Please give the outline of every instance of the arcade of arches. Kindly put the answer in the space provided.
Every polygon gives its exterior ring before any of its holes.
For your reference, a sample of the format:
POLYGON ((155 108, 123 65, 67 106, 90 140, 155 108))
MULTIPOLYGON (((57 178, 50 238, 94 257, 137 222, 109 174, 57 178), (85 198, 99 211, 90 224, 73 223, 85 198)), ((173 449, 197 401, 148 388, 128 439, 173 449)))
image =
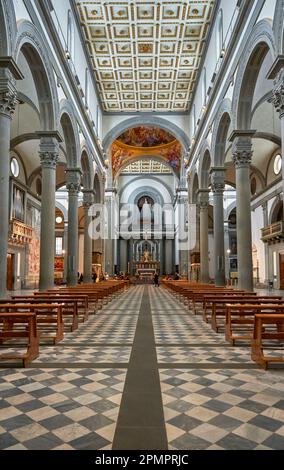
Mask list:
POLYGON ((279 449, 284 447, 283 376, 283 343, 282 296, 284 289, 284 166, 282 162, 284 134, 284 0, 189 0, 136 2, 53 0, 39 2, 0 0, 0 376, 1 380, 0 449, 183 449, 279 449), (224 295, 228 301, 251 305, 250 310, 240 309, 243 321, 238 323, 224 301, 224 295), (269 328, 259 323, 258 313, 270 314, 269 328), (268 353, 263 357, 264 333, 271 334, 268 353), (231 340, 236 327, 240 341, 231 340), (252 347, 258 340, 258 353, 252 347))

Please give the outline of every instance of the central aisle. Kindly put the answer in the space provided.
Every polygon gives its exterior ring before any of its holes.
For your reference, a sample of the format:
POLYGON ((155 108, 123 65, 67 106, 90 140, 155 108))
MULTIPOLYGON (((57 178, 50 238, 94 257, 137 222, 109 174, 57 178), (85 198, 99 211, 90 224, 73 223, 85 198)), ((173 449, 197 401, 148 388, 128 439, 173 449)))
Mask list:
POLYGON ((64 340, 56 346, 41 347, 40 357, 27 369, 0 368, 0 449, 140 449, 146 450, 159 449, 284 449, 284 370, 263 371, 250 360, 250 350, 245 347, 232 347, 224 341, 222 334, 215 334, 199 315, 195 316, 165 289, 151 286, 134 286, 93 315, 74 333, 67 333, 64 340))

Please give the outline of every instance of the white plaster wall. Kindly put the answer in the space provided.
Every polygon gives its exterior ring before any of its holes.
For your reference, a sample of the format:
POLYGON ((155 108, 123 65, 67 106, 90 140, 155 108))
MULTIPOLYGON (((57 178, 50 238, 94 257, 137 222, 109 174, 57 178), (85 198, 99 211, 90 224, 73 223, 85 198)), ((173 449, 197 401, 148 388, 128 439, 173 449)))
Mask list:
POLYGON ((268 80, 267 81, 266 76, 273 63, 273 60, 271 52, 268 52, 268 53, 265 58, 259 73, 257 81, 253 99, 252 108, 254 108, 254 107, 258 102, 265 94, 270 92, 273 87, 273 82, 272 80, 268 80))
POLYGON ((266 18, 270 19, 273 18, 275 10, 276 2, 276 0, 266 0, 260 13, 258 20, 259 21, 266 18))
POLYGON ((20 20, 24 19, 25 20, 30 20, 30 16, 24 4, 24 1, 22 0, 11 0, 9 1, 13 1, 15 12, 17 22, 20 20))
POLYGON ((39 105, 37 93, 35 85, 31 71, 29 66, 22 52, 20 52, 18 62, 18 66, 24 76, 24 79, 22 80, 17 81, 17 89, 24 94, 31 100, 38 110, 39 110, 39 105))

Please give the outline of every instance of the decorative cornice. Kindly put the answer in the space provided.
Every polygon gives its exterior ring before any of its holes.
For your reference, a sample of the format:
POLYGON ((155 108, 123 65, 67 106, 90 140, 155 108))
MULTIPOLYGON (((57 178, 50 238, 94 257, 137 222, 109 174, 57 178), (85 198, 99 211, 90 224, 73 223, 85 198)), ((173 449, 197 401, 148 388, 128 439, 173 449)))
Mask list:
POLYGON ((20 80, 24 79, 24 76, 18 66, 14 60, 11 56, 8 56, 4 57, 0 57, 0 69, 8 69, 12 75, 15 80, 20 80))
POLYGON ((17 100, 17 93, 16 89, 13 84, 14 83, 3 83, 2 79, 1 78, 1 69, 0 71, 0 114, 3 114, 11 119, 15 111, 17 100))
POLYGON ((55 131, 51 131, 47 132, 40 132, 36 133, 40 141, 39 154, 42 168, 47 168, 55 170, 59 159, 59 144, 60 140, 58 138, 59 134, 55 131))

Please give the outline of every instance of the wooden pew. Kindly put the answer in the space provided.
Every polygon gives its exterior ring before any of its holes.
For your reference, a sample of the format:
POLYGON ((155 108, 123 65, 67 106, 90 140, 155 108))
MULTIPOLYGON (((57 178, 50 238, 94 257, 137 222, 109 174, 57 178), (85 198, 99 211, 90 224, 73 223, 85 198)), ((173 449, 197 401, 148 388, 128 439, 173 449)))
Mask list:
POLYGON ((255 319, 255 315, 264 313, 269 315, 278 314, 284 314, 284 301, 275 301, 275 303, 268 303, 264 304, 260 299, 259 304, 230 304, 226 305, 225 335, 225 339, 234 345, 237 340, 251 340, 252 338, 255 319))
MULTIPOLYGON (((279 351, 279 342, 284 340, 284 314, 256 314, 255 318, 253 336, 251 344, 251 356, 252 360, 256 362, 265 369, 267 369, 269 363, 284 363, 284 356, 279 357, 275 356, 266 356, 264 353, 265 346, 263 340, 274 340, 275 344, 274 349, 279 351), (269 330, 266 328, 269 327, 269 330)), ((283 344, 281 349, 283 350, 283 344)), ((271 350, 271 344, 270 347, 271 350)))
POLYGON ((13 353, 7 354, 0 354, 0 360, 21 360, 23 364, 23 367, 27 367, 27 364, 39 356, 39 336, 37 326, 37 318, 35 313, 29 312, 0 312, 0 342, 1 342, 18 338, 28 338, 26 353, 22 354, 13 353))
MULTIPOLYGON (((221 298, 216 297, 215 299, 213 298, 210 299, 211 309, 211 326, 214 331, 218 332, 220 328, 224 328, 225 324, 226 310, 226 304, 236 304, 271 303, 282 303, 282 296, 275 297, 271 296, 256 296, 248 294, 246 295, 236 295, 228 296, 221 298), (221 323, 217 320, 222 320, 221 323)), ((207 312, 206 314, 206 319, 208 322, 207 312)))
POLYGON ((37 319, 37 324, 39 331, 40 340, 48 340, 52 339, 54 345, 63 339, 64 335, 64 325, 62 311, 62 304, 42 303, 21 303, 23 304, 15 303, 8 303, 6 304, 0 304, 0 311, 8 313, 15 312, 31 312, 35 314, 37 319), (50 332, 52 334, 46 334, 50 332))

